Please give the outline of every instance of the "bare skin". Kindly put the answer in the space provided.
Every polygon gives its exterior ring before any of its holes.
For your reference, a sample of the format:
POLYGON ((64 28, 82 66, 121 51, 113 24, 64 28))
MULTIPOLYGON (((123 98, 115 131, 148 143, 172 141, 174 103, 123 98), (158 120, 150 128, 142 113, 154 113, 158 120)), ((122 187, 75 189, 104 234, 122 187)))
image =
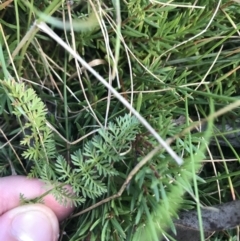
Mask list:
POLYGON ((59 230, 59 221, 63 220, 73 212, 73 208, 70 204, 65 207, 61 205, 50 195, 46 196, 44 200, 44 204, 38 204, 20 205, 19 195, 22 194, 27 198, 32 199, 37 197, 46 192, 43 182, 37 179, 28 179, 23 176, 10 176, 1 178, 0 179, 0 240, 13 241, 22 240, 20 241, 30 240, 39 241, 37 240, 54 241, 58 240, 59 230))

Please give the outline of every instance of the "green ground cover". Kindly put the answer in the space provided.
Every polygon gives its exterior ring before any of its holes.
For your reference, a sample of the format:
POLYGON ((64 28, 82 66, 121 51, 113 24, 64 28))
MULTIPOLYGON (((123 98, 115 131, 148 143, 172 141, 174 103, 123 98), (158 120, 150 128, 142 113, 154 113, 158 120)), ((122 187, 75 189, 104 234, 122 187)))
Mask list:
MULTIPOLYGON (((41 1, 9 0, 0 2, 0 147, 0 174, 4 177, 13 173, 40 178, 55 187, 50 191, 61 202, 71 199, 76 207, 73 216, 61 224, 61 240, 143 240, 150 239, 155 240, 165 233, 167 226, 174 230, 174 220, 179 210, 197 209, 199 213, 201 205, 214 205, 238 198, 239 180, 239 147, 230 144, 224 146, 212 137, 215 123, 230 124, 236 131, 240 127, 239 104, 239 64, 240 60, 239 41, 240 4, 236 1, 209 1, 205 0, 176 2, 172 1, 143 0, 113 1, 95 0, 83 1, 41 1), (205 131, 196 131, 192 124, 203 120, 209 124, 205 131), (76 195, 67 192, 62 188, 64 184, 71 184, 76 195), (211 137, 215 142, 214 146, 207 144, 211 137)), ((238 229, 216 233, 211 240, 235 240, 238 229)))

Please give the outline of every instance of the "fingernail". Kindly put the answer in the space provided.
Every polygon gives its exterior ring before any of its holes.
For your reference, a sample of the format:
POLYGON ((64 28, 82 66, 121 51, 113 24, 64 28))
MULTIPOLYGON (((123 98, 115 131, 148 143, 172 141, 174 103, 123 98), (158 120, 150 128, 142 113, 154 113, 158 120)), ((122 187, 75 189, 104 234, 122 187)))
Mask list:
POLYGON ((34 210, 32 211, 24 212, 19 214, 15 217, 14 218, 11 224, 11 232, 14 238, 19 241, 47 241, 58 240, 53 238, 53 228, 48 216, 46 216, 44 212, 34 210))

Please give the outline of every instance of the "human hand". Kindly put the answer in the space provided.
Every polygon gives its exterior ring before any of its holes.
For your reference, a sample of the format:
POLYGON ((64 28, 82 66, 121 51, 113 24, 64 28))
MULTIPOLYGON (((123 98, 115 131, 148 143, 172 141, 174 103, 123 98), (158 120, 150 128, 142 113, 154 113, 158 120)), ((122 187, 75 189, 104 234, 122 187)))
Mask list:
POLYGON ((20 206, 20 201, 19 197, 22 193, 26 199, 31 199, 35 198, 46 192, 43 182, 37 179, 28 179, 23 176, 11 176, 0 178, 0 240, 9 241, 54 241, 58 240, 59 230, 59 222, 65 219, 73 210, 69 203, 66 207, 59 204, 52 195, 47 195, 44 199, 44 204, 29 204, 20 206))

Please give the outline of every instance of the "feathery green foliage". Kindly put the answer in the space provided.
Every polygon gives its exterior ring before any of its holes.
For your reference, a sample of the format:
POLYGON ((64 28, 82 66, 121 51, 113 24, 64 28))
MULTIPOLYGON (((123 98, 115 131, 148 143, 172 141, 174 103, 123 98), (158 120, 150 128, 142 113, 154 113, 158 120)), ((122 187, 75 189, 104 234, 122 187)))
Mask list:
MULTIPOLYGON (((63 240, 115 240, 155 240, 166 233, 166 227, 175 230, 173 221, 180 207, 186 210, 206 204, 210 206, 238 196, 239 155, 237 149, 231 146, 224 148, 220 145, 205 151, 212 131, 211 122, 205 133, 195 131, 182 133, 193 121, 204 118, 237 100, 239 95, 239 86, 238 75, 240 61, 238 41, 239 37, 239 4, 235 1, 211 1, 201 0, 190 3, 184 0, 179 3, 172 1, 150 1, 146 0, 108 1, 99 0, 66 2, 57 0, 49 1, 32 1, 16 0, 13 5, 10 1, 0 2, 0 100, 0 147, 0 176, 11 175, 12 168, 19 174, 42 179, 51 189, 33 202, 41 202, 44 195, 52 193, 60 203, 65 203, 68 197, 76 207, 73 217, 62 225, 63 240), (39 31, 40 18, 47 15, 50 19, 62 19, 70 28, 70 32, 52 27, 54 33, 65 42, 124 97, 151 125, 163 139, 176 137, 170 146, 185 162, 179 167, 165 151, 161 150, 151 158, 132 176, 121 195, 85 212, 89 208, 105 199, 117 194, 131 172, 158 143, 117 98, 108 91, 94 74, 79 64, 72 55, 49 35, 44 27, 39 31), (76 19, 88 19, 91 13, 97 13, 99 24, 96 28, 81 27, 90 31, 75 32, 76 19), (63 188, 67 183, 73 187, 74 194, 63 188), (186 116, 185 122, 176 123, 180 116, 186 116), (70 20, 74 20, 73 30, 70 20), (228 158, 235 162, 227 162, 228 158)), ((234 108, 221 119, 215 118, 223 123, 237 123, 239 115, 239 108, 234 108)), ((234 231, 214 235, 213 240, 226 240, 227 235, 235 237, 234 231)), ((25 202, 29 201, 22 195, 21 199, 25 202)))
POLYGON ((27 146, 28 149, 21 154, 26 159, 34 161, 35 165, 38 169, 38 176, 41 171, 42 165, 44 163, 49 163, 49 159, 53 159, 55 157, 56 153, 55 145, 52 132, 46 125, 46 118, 47 110, 42 101, 36 94, 32 88, 27 88, 24 83, 19 84, 12 80, 8 80, 4 81, 1 81, 1 84, 5 90, 7 95, 11 101, 13 106, 13 110, 12 112, 17 118, 19 122, 22 116, 24 125, 22 126, 22 130, 24 134, 24 139, 19 143, 22 145, 27 146))
MULTIPOLYGON (((57 154, 53 133, 46 123, 46 118, 47 110, 40 98, 36 94, 33 89, 27 87, 22 83, 17 83, 12 80, 10 81, 1 81, 2 86, 5 87, 6 94, 12 100, 13 110, 12 112, 20 121, 21 115, 27 120, 23 128, 24 137, 20 144, 27 146, 27 150, 22 153, 23 158, 35 162, 29 175, 30 177, 40 177, 45 181, 51 182, 57 180, 71 186, 75 194, 80 194, 83 198, 78 198, 79 203, 84 201, 87 198, 93 199, 99 197, 108 191, 103 178, 108 178, 119 175, 115 166, 115 162, 124 161, 125 157, 123 153, 131 148, 131 143, 136 137, 139 131, 139 123, 137 119, 128 115, 122 117, 116 118, 116 124, 110 122, 107 128, 100 128, 95 136, 89 141, 84 144, 83 151, 79 150, 75 151, 71 156, 71 166, 67 162, 63 156, 57 154), (30 133, 26 135, 24 130, 26 130, 30 133), (54 162, 54 165, 49 164, 54 162)), ((53 191, 53 195, 60 201, 63 199, 59 193, 69 198, 69 193, 63 192, 56 187, 53 191)), ((76 205, 77 199, 73 199, 76 205)))

